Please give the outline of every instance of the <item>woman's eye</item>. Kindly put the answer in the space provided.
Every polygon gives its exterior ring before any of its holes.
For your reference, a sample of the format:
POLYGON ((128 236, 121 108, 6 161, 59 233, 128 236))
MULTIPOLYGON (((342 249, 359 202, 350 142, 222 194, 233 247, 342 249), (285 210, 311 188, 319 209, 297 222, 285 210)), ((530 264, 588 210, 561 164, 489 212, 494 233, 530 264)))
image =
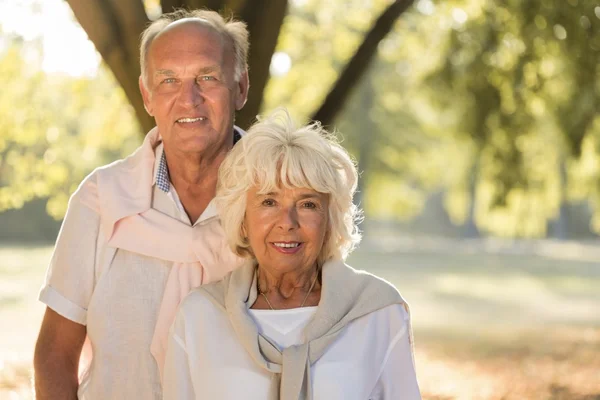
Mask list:
POLYGON ((266 199, 262 201, 262 205, 267 206, 273 206, 275 204, 274 200, 270 199, 266 199))
POLYGON ((317 204, 311 201, 306 201, 308 202, 303 203, 303 208, 305 208, 312 209, 317 208, 317 204))

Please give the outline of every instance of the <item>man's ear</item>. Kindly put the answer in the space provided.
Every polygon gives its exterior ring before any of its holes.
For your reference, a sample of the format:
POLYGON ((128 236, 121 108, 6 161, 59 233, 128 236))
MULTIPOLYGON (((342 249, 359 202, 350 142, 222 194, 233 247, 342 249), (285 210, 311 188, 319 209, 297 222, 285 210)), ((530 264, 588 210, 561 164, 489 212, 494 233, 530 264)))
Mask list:
POLYGON ((150 116, 153 116, 150 99, 151 99, 151 95, 147 88, 146 87, 143 81, 142 76, 140 76, 139 79, 139 86, 140 90, 143 100, 145 109, 150 116))
POLYGON ((246 103, 248 95, 249 85, 249 81, 248 70, 249 69, 245 68, 241 76, 239 81, 236 86, 237 93, 236 94, 236 100, 235 102, 236 110, 242 109, 246 103))

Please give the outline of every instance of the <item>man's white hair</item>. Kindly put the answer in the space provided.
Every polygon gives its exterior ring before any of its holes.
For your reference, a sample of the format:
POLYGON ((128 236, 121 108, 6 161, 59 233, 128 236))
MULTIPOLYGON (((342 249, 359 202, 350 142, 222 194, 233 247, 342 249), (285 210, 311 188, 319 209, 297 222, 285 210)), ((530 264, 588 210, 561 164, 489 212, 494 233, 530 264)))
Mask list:
POLYGON ((360 241, 361 237, 357 225, 360 218, 360 211, 352 202, 357 183, 357 172, 355 164, 345 149, 317 122, 297 128, 285 109, 278 109, 273 114, 253 125, 226 157, 219 170, 216 202, 227 241, 233 252, 242 257, 252 257, 252 251, 243 229, 248 190, 253 187, 257 187, 260 193, 267 193, 279 188, 307 188, 329 195, 329 225, 321 253, 316 260, 321 265, 329 259, 345 259, 360 241))
POLYGON ((172 23, 184 19, 196 19, 198 23, 203 23, 213 29, 232 45, 234 60, 234 78, 237 83, 239 81, 243 73, 247 68, 247 61, 249 45, 249 35, 246 24, 240 21, 236 21, 231 18, 227 19, 223 18, 219 13, 208 10, 197 10, 189 11, 181 9, 173 12, 164 14, 150 24, 144 31, 141 36, 140 51, 140 63, 142 79, 145 86, 148 87, 147 64, 147 58, 149 49, 151 44, 158 34, 168 27, 172 23))

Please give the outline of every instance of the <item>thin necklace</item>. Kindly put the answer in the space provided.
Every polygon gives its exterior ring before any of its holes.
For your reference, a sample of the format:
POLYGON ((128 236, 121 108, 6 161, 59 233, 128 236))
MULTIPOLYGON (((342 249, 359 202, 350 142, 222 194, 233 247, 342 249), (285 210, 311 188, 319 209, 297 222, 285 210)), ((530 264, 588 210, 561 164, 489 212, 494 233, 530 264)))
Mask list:
MULTIPOLYGON (((265 293, 261 290, 259 280, 259 273, 257 268, 257 287, 258 291, 264 298, 271 309, 271 310, 275 310, 275 308, 273 307, 265 293)), ((302 308, 307 300, 308 297, 312 291, 316 282, 318 275, 318 270, 314 277, 311 285, 302 302, 300 306, 300 308, 302 308)))

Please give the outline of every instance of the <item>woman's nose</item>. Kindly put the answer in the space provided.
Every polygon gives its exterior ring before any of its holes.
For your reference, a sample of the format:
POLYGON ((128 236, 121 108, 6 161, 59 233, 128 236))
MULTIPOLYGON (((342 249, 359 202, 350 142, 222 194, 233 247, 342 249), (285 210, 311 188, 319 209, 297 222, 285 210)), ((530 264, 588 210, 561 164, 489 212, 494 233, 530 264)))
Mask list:
POLYGON ((298 218, 297 211, 295 207, 285 207, 280 210, 279 216, 279 220, 278 222, 280 227, 285 230, 292 230, 298 227, 298 218))

